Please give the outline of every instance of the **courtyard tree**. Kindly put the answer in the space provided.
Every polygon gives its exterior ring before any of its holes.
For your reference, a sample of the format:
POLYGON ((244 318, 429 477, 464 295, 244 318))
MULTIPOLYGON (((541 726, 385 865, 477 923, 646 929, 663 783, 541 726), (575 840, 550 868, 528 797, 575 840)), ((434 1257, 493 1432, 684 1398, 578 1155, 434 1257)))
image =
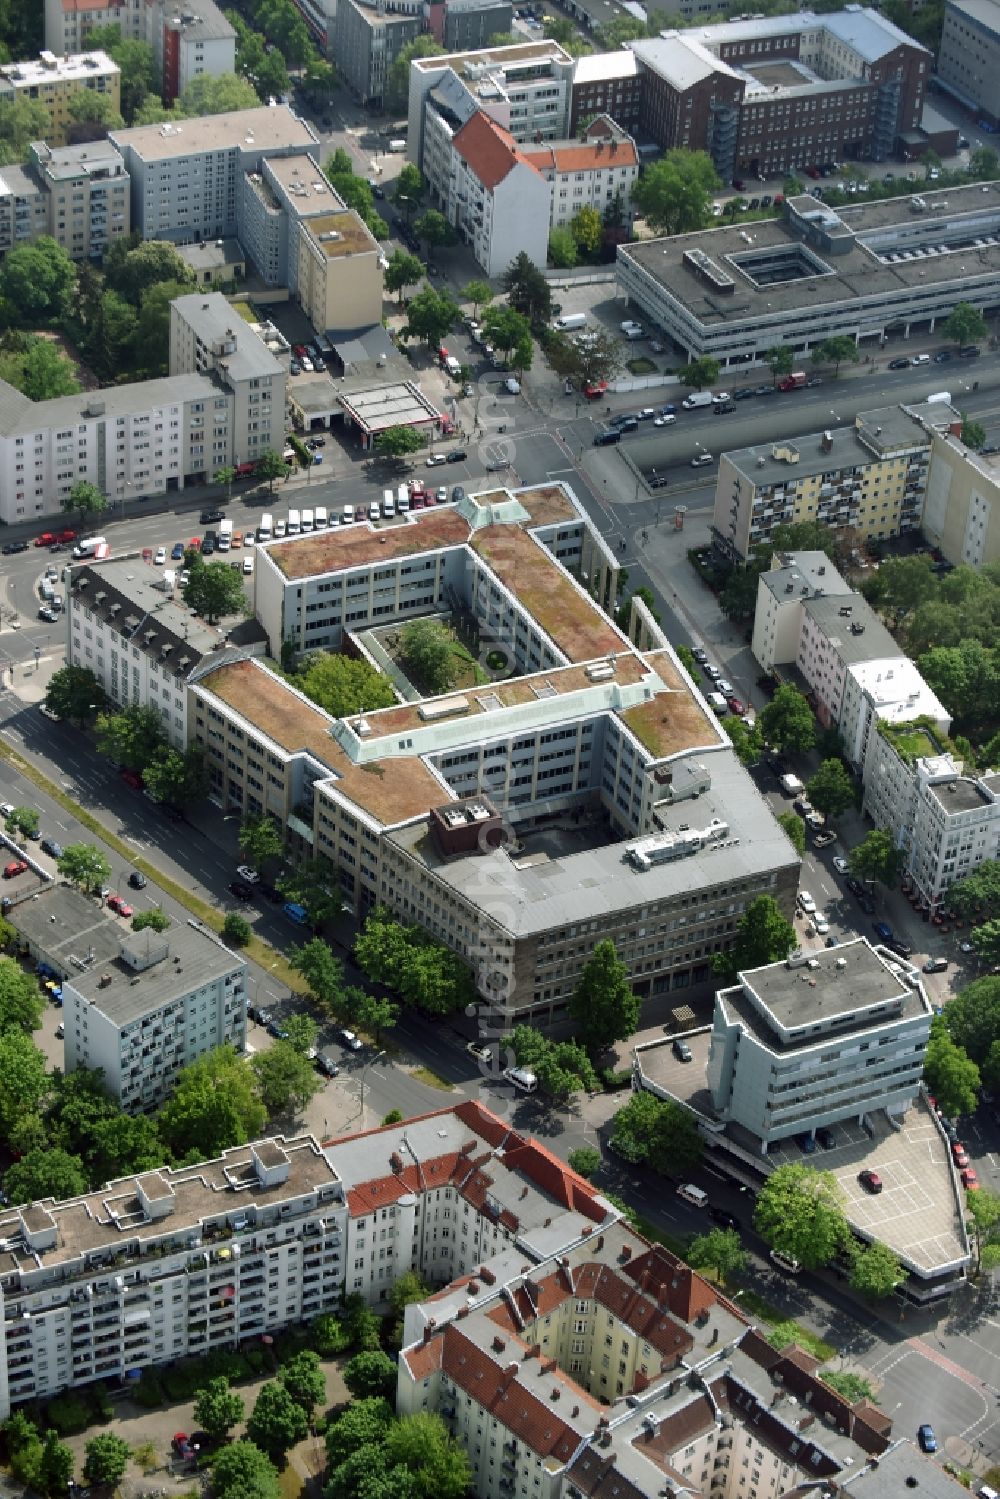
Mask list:
POLYGON ((617 1041, 626 1040, 638 1027, 640 1003, 630 984, 627 967, 618 957, 613 941, 606 939, 596 944, 582 971, 579 981, 569 1001, 568 1010, 575 1023, 576 1035, 592 1057, 604 1052, 617 1041))
POLYGON ((172 1094, 158 1115, 158 1128, 163 1143, 176 1159, 198 1161, 219 1156, 225 1150, 261 1136, 267 1121, 267 1111, 258 1094, 255 1076, 246 1060, 227 1047, 219 1047, 190 1062, 178 1075, 172 1094))
POLYGON ((824 759, 807 784, 807 795, 814 807, 821 813, 828 816, 838 816, 856 804, 857 796, 855 785, 840 758, 824 759))
POLYGON ((275 1462, 283 1459, 288 1450, 308 1434, 308 1418, 306 1412, 297 1404, 283 1384, 273 1380, 261 1386, 252 1412, 246 1424, 247 1438, 275 1462))
POLYGON ((576 212, 570 224, 571 232, 574 240, 581 250, 589 255, 594 255, 599 251, 603 238, 604 224, 600 211, 591 205, 585 205, 576 212))
POLYGON ((832 335, 817 343, 813 348, 811 356, 814 364, 821 365, 834 365, 834 377, 838 377, 840 365, 845 361, 857 364, 860 360, 860 352, 854 339, 848 335, 832 335))
POLYGON ((18 962, 4 955, 0 960, 0 1033, 15 1030, 26 1034, 39 1028, 45 1008, 37 978, 23 969, 18 962))
POLYGON ((98 486, 86 480, 80 480, 73 485, 68 494, 63 497, 61 507, 65 512, 77 514, 81 523, 91 518, 102 515, 108 508, 107 498, 98 486))
POLYGON ((51 1090, 51 1079, 47 1074, 44 1054, 37 1048, 26 1033, 16 1030, 0 1033, 0 1075, 3 1079, 3 1087, 0 1091, 0 1138, 8 1142, 19 1122, 27 1117, 39 1115, 51 1090))
POLYGON ((383 277, 386 290, 397 295, 398 303, 402 307, 404 290, 407 286, 416 285, 423 279, 425 269, 423 262, 415 255, 404 250, 397 248, 390 257, 383 277))
POLYGON ((18 1205, 48 1197, 58 1200, 77 1197, 87 1189, 88 1181, 80 1158, 60 1148, 47 1145, 36 1147, 28 1151, 4 1173, 4 1187, 11 1202, 18 1205))
POLYGON ((414 427, 403 425, 394 425, 384 429, 376 435, 374 442, 375 449, 383 457, 396 459, 406 457, 423 448, 426 439, 423 433, 414 427))
POLYGON ((291 1397, 305 1412, 310 1419, 315 1409, 324 1404, 326 1397, 326 1377, 317 1354, 309 1349, 304 1349, 284 1363, 277 1376, 291 1397))
POLYGON ((458 304, 446 293, 427 285, 411 298, 406 309, 407 320, 401 332, 403 337, 422 340, 429 349, 436 349, 455 325, 459 316, 458 304))
POLYGON ((343 1369, 343 1381, 354 1399, 374 1397, 394 1398, 397 1379, 397 1363, 381 1350, 357 1353, 343 1369))
MULTIPOLYGON (((52 1499, 59 1499, 68 1492, 75 1464, 74 1456, 71 1447, 60 1441, 55 1429, 48 1429, 41 1445, 34 1481, 43 1494, 52 1499)), ((88 1456, 92 1444, 88 1443, 88 1456)), ((83 1473, 87 1476, 86 1465, 83 1473)))
POLYGON ((91 669, 70 664, 58 669, 50 679, 45 697, 46 706, 63 719, 81 726, 92 720, 95 714, 103 707, 105 700, 104 690, 91 669))
POLYGON ((12 360, 9 368, 6 357, 3 362, 4 377, 32 401, 44 401, 78 393, 81 387, 76 377, 74 365, 50 339, 29 338, 27 346, 19 356, 12 360))
POLYGON ((633 188, 633 204, 651 227, 660 234, 673 235, 688 233, 703 228, 708 221, 711 197, 720 187, 721 183, 711 158, 707 152, 677 148, 670 150, 646 168, 633 188))
POLYGON ((676 377, 683 386, 699 391, 713 384, 718 380, 720 368, 718 361, 709 356, 702 356, 681 367, 676 377))
POLYGON ((938 330, 948 340, 960 345, 969 345, 979 342, 987 336, 988 328, 985 319, 977 309, 967 301, 960 301, 938 330))
POLYGON ((765 894, 756 897, 750 902, 737 925, 733 943, 727 950, 713 954, 711 964, 716 974, 726 982, 732 982, 738 973, 784 960, 794 948, 797 940, 794 929, 772 897, 765 894))
POLYGON ((222 617, 247 611, 247 600, 241 573, 222 562, 199 565, 191 569, 189 580, 184 589, 184 600, 193 609, 204 616, 208 624, 216 624, 222 617))
POLYGON ((79 842, 65 846, 57 862, 58 872, 69 882, 88 894, 96 893, 109 883, 111 875, 110 862, 96 845, 79 842))
POLYGON ((768 1177, 758 1194, 754 1218, 755 1227, 768 1245, 810 1269, 818 1269, 830 1262, 847 1239, 849 1232, 842 1208, 840 1190, 833 1175, 799 1163, 790 1163, 779 1167, 768 1177))
POLYGON ((70 256, 51 236, 43 235, 30 244, 16 247, 8 251, 0 268, 0 297, 10 317, 22 326, 33 327, 60 321, 69 309, 76 281, 76 269, 70 256))
POLYGON ((891 831, 884 829, 874 829, 868 833, 862 841, 849 851, 848 858, 851 873, 860 880, 877 882, 888 888, 894 886, 905 864, 905 854, 895 845, 891 831))
POLYGON ((804 753, 812 747, 815 740, 816 728, 815 720, 805 696, 790 684, 785 683, 778 688, 773 697, 760 714, 757 721, 767 743, 775 748, 795 753, 804 753))
POLYGON ((390 679, 367 661, 332 652, 318 652, 308 657, 296 679, 296 686, 333 717, 341 718, 394 705, 396 700, 390 679))
POLYGON ((196 1392, 193 1411, 194 1419, 212 1439, 220 1440, 227 1436, 230 1430, 244 1421, 245 1405, 240 1395, 231 1389, 228 1378, 223 1375, 209 1380, 206 1385, 196 1392))
POLYGON ((429 619, 413 620, 405 625, 400 634, 400 657, 406 670, 414 675, 427 693, 432 695, 448 691, 453 682, 455 670, 451 635, 439 621, 429 619))
MULTIPOLYGON (((269 495, 273 495, 274 484, 277 479, 285 479, 293 472, 290 465, 286 463, 282 456, 273 450, 267 450, 256 459, 255 476, 267 481, 269 495)), ((233 573, 233 577, 239 578, 239 574, 233 573)))
POLYGON ((282 1499, 277 1469, 265 1453, 251 1440, 241 1440, 224 1447, 212 1458, 212 1490, 217 1499, 282 1499))
POLYGON ((687 1263, 696 1269, 713 1269, 726 1281, 732 1280, 744 1270, 748 1261, 748 1254, 744 1249, 738 1232, 730 1228, 713 1228, 706 1233, 698 1236, 691 1241, 686 1254, 687 1263))
POLYGON ((300 1112, 323 1085, 322 1081, 306 1056, 284 1040, 277 1040, 274 1045, 256 1054, 249 1063, 256 1077, 260 1098, 271 1118, 300 1112))
POLYGON ((86 1443, 83 1476, 90 1483, 110 1488, 116 1488, 123 1478, 132 1454, 132 1449, 123 1438, 110 1431, 98 1433, 86 1443))

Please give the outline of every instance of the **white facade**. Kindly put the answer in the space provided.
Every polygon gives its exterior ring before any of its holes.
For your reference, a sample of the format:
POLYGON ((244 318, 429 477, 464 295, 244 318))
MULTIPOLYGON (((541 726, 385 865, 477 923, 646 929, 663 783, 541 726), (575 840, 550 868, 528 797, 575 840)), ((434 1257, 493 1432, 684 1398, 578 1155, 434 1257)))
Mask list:
POLYGON ((590 123, 585 140, 558 142, 542 146, 526 145, 521 153, 550 186, 550 227, 567 226, 584 207, 594 209, 603 217, 617 202, 626 223, 630 212, 632 191, 639 174, 639 159, 634 140, 607 116, 601 116, 590 123))
POLYGON ((0 1324, 0 1418, 16 1405, 101 1379, 118 1384, 134 1371, 262 1337, 339 1307, 344 1275, 342 1252, 346 1215, 343 1187, 311 1135, 274 1138, 228 1150, 221 1158, 189 1167, 164 1168, 113 1182, 75 1199, 0 1210, 0 1233, 7 1247, 0 1282, 5 1315, 0 1324))
MULTIPOLYGON (((232 460, 234 464, 256 460, 265 451, 283 451, 287 371, 255 331, 234 311, 223 294, 214 292, 189 294, 171 303, 169 366, 172 374, 213 373, 232 395, 231 429, 233 437, 232 460)), ((216 464, 213 474, 223 465, 216 464)))
POLYGON ((759 577, 751 646, 753 656, 766 672, 778 666, 796 661, 803 624, 805 602, 819 591, 828 596, 849 596, 853 592, 824 552, 813 551, 773 556, 771 569, 759 577))
POLYGON ((838 726, 848 760, 858 768, 865 764, 869 737, 879 721, 900 724, 919 718, 931 719, 943 734, 947 735, 951 724, 950 716, 928 686, 912 661, 905 657, 894 656, 887 660, 875 660, 849 665, 845 677, 841 711, 838 726))
POLYGON ((227 1044, 243 1052, 246 1038, 245 961, 231 953, 209 930, 187 922, 159 934, 150 930, 126 935, 119 960, 69 977, 63 984, 66 1072, 81 1068, 102 1069, 104 1085, 126 1112, 151 1111, 166 1101, 180 1070, 208 1051, 227 1044))
POLYGON ((518 255, 525 252, 538 267, 546 267, 552 188, 518 151, 512 137, 480 111, 473 116, 452 139, 446 195, 442 204, 445 215, 470 248, 488 277, 500 276, 518 255))
POLYGON ((537 41, 478 51, 414 60, 410 70, 408 141, 408 158, 424 171, 423 158, 425 118, 436 108, 427 95, 443 85, 454 94, 454 114, 462 122, 480 108, 518 141, 564 140, 570 133, 574 60, 557 42, 537 41))
POLYGON ((905 980, 862 938, 741 974, 737 986, 717 992, 706 1077, 715 1112, 726 1122, 742 1126, 759 1141, 762 1154, 770 1145, 850 1117, 859 1120, 872 1111, 902 1112, 918 1093, 932 1011, 917 974, 911 970, 905 980))
POLYGON ((202 75, 217 76, 236 73, 236 32, 213 0, 186 0, 179 6, 172 0, 146 0, 146 38, 152 47, 156 68, 162 79, 163 96, 168 102, 181 95, 194 79, 202 75))

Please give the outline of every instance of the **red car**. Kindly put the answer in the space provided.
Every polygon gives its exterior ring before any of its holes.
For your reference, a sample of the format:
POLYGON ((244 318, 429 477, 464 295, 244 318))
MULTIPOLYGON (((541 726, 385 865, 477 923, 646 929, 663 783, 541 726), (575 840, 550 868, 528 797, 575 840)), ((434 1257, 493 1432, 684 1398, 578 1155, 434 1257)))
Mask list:
POLYGON ((133 914, 133 907, 129 904, 119 895, 114 894, 107 897, 107 907, 124 918, 130 918, 133 914))
POLYGON ((739 697, 734 695, 727 698, 727 703, 730 710, 733 714, 742 715, 746 710, 745 705, 739 697))
POLYGON ((34 547, 50 546, 56 543, 57 539, 55 533, 43 532, 34 540, 34 547))
POLYGON ((963 1186, 966 1191, 976 1191, 980 1190, 980 1185, 977 1174, 974 1168, 968 1166, 960 1172, 961 1181, 963 1186))
POLYGON ((295 346, 293 351, 297 358, 308 357, 308 351, 304 345, 299 344, 295 346))
POLYGON ((18 859, 8 862, 3 869, 3 878, 9 879, 17 876, 27 871, 29 866, 26 861, 18 859))
POLYGON ((589 382, 584 386, 583 395, 589 400, 594 400, 598 399, 605 394, 608 388, 608 384, 606 380, 601 380, 596 382, 589 382))
POLYGON ((190 550, 200 552, 202 543, 202 539, 200 536, 190 537, 186 550, 190 550))
POLYGON ((969 1158, 966 1147, 960 1142, 954 1142, 951 1147, 953 1158, 956 1166, 960 1168, 969 1166, 969 1158))
POLYGON ((127 785, 136 790, 141 790, 143 787, 143 778, 139 773, 128 769, 120 771, 121 778, 127 785))
POLYGON ((869 1192, 876 1195, 882 1191, 883 1185, 881 1178, 874 1170, 868 1169, 864 1169, 859 1174, 858 1179, 862 1186, 869 1192))
POLYGON ((56 539, 59 544, 67 544, 76 540, 78 535, 78 531, 68 528, 60 531, 57 535, 56 539))

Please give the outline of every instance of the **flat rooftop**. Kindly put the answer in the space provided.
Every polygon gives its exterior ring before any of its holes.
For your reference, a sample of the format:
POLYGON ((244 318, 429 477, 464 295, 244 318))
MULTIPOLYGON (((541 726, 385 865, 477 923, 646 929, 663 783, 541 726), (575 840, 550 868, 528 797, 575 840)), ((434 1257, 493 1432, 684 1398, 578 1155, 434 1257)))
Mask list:
POLYGON ((70 986, 119 1028, 163 1007, 205 985, 246 969, 245 961, 227 949, 211 930, 191 922, 175 920, 163 934, 147 929, 140 932, 122 931, 121 944, 123 952, 134 953, 144 966, 137 969, 122 956, 68 979, 70 986))
POLYGON ((561 45, 554 41, 540 40, 428 58, 418 58, 410 65, 419 72, 436 73, 449 67, 468 81, 490 71, 506 71, 532 67, 549 59, 571 66, 573 60, 561 45))
POLYGON ((176 252, 192 269, 202 272, 217 271, 221 273, 231 266, 245 265, 246 255, 237 238, 229 237, 220 241, 214 240, 175 246, 176 252))
POLYGON ((332 260, 360 253, 380 253, 379 244, 356 212, 346 208, 342 210, 316 214, 310 217, 304 227, 305 232, 326 258, 332 260))
POLYGON ((288 580, 295 581, 366 566, 386 558, 392 559, 465 544, 469 536, 469 525, 452 505, 413 511, 400 523, 379 528, 367 521, 354 525, 265 544, 262 551, 288 580))
POLYGON ((143 161, 172 159, 180 156, 236 149, 248 153, 299 147, 306 151, 321 144, 312 129, 283 104, 194 117, 150 125, 112 131, 109 137, 120 150, 131 149, 143 161))
POLYGON ((961 813, 981 810, 993 804, 976 781, 964 776, 942 783, 932 783, 927 789, 946 813, 961 813))
POLYGON ((846 665, 874 660, 892 660, 902 655, 897 643, 862 596, 857 594, 847 605, 842 595, 809 598, 804 605, 805 613, 811 618, 846 665), (840 611, 849 608, 851 612, 846 616, 840 611))
POLYGON ((653 902, 678 899, 692 889, 753 879, 763 870, 797 868, 798 860, 790 843, 731 749, 719 749, 710 754, 711 786, 694 803, 689 800, 658 808, 658 819, 665 832, 681 832, 681 824, 707 826, 715 816, 730 826, 730 842, 639 871, 624 859, 625 841, 594 846, 562 856, 521 859, 503 849, 449 861, 441 857, 424 822, 397 831, 389 836, 404 851, 434 870, 438 879, 484 910, 500 926, 521 937, 587 919, 606 919, 611 911, 627 911, 653 902))
POLYGON ((237 381, 280 375, 284 369, 248 322, 241 317, 222 293, 204 290, 179 297, 171 303, 171 324, 175 315, 193 331, 198 339, 208 348, 214 360, 224 360, 231 379, 237 381), (217 355, 213 346, 227 344, 235 339, 235 350, 217 355))
POLYGON ((120 73, 117 64, 103 51, 97 50, 83 53, 57 56, 50 52, 44 52, 37 58, 0 65, 0 92, 6 93, 8 86, 15 89, 36 88, 44 89, 50 85, 73 81, 83 83, 98 76, 120 73))
POLYGON ((277 1222, 279 1206, 340 1186, 339 1179, 312 1135, 304 1135, 285 1140, 282 1136, 228 1150, 220 1158, 188 1167, 166 1168, 122 1178, 79 1197, 58 1202, 48 1198, 26 1210, 13 1208, 0 1211, 0 1238, 13 1245, 0 1252, 0 1280, 15 1272, 53 1266, 107 1251, 107 1260, 124 1245, 169 1239, 178 1250, 190 1248, 190 1234, 208 1220, 217 1221, 230 1215, 254 1220, 254 1213, 266 1213, 269 1222, 277 1222), (50 1248, 29 1249, 22 1239, 21 1220, 30 1213, 29 1227, 37 1231, 55 1225, 56 1243, 50 1248), (287 1158, 289 1168, 286 1179, 265 1186, 254 1163, 255 1152, 263 1164, 272 1168, 287 1158), (154 1200, 169 1199, 171 1206, 163 1218, 150 1219, 140 1199, 140 1189, 154 1200))
POLYGON ((51 884, 42 888, 32 899, 20 902, 10 910, 8 918, 23 938, 41 955, 75 980, 89 969, 117 959, 124 934, 120 919, 112 917, 97 900, 66 884, 51 884))
POLYGON ((638 62, 634 51, 630 48, 622 48, 617 50, 592 53, 579 57, 575 63, 573 79, 574 85, 583 85, 618 78, 623 79, 637 76, 638 62))
MULTIPOLYGON (((225 625, 210 626, 185 603, 181 593, 164 587, 164 573, 173 572, 176 580, 176 568, 155 568, 136 554, 98 562, 88 562, 73 568, 71 591, 76 601, 84 604, 123 635, 145 644, 143 636, 152 629, 157 638, 149 643, 162 651, 165 646, 171 647, 163 663, 178 673, 187 673, 205 655, 216 649, 229 633, 225 625)), ((242 629, 244 622, 240 618, 236 630, 242 629)))
POLYGON ((99 140, 52 147, 44 142, 32 142, 30 149, 33 161, 44 174, 55 181, 75 180, 84 177, 93 177, 109 173, 126 181, 122 156, 109 141, 99 140))
MULTIPOLYGON (((791 553, 786 564, 773 566, 761 575, 763 585, 779 603, 802 597, 819 589, 832 595, 849 596, 854 593, 825 553, 817 551, 791 553)), ((726 454, 727 458, 732 459, 734 454, 726 454)), ((775 564, 781 559, 776 556, 775 564)))
POLYGON ((262 172, 269 185, 276 183, 286 195, 295 214, 304 217, 346 207, 325 178, 313 156, 308 151, 280 157, 267 158, 262 172))
MULTIPOLYGON (((931 436, 909 409, 898 404, 857 413, 852 426, 837 426, 792 440, 775 440, 725 452, 725 458, 750 483, 759 488, 780 485, 844 468, 873 464, 884 452, 894 452, 908 447, 930 449, 931 436), (878 446, 873 452, 873 439, 877 440, 878 446)), ((832 574, 836 569, 828 562, 828 571, 832 574)), ((952 408, 944 407, 949 416, 952 408)))
MULTIPOLYGON (((784 961, 741 973, 742 986, 722 991, 725 1000, 743 995, 759 1004, 759 1013, 768 1017, 784 1032, 804 1032, 779 1043, 783 1049, 789 1045, 818 1046, 830 1032, 816 1032, 811 1028, 853 1018, 861 1028, 865 1023, 864 1014, 879 1010, 884 1022, 888 1011, 919 1013, 928 1007, 864 938, 809 952, 807 962, 790 968, 784 961)), ((779 1039, 772 1034, 771 1045, 779 1039)))
MULTIPOLYGON (((920 191, 926 210, 914 215, 906 197, 833 209, 807 197, 796 201, 809 221, 828 228, 846 252, 832 255, 816 244, 802 245, 783 220, 761 220, 754 223, 751 245, 738 224, 619 246, 619 261, 634 263, 708 328, 742 324, 755 318, 853 302, 872 303, 919 289, 923 293, 952 291, 957 279, 973 288, 980 280, 989 285, 1000 271, 1000 184, 976 184, 939 191, 920 191), (721 277, 735 283, 735 294, 718 295, 684 255, 693 250, 711 262, 721 277)), ((640 56, 651 43, 634 43, 640 56)))
POLYGON ((366 433, 377 433, 396 425, 424 426, 438 419, 440 413, 415 382, 399 380, 384 384, 373 384, 363 377, 354 388, 337 386, 338 403, 366 433))

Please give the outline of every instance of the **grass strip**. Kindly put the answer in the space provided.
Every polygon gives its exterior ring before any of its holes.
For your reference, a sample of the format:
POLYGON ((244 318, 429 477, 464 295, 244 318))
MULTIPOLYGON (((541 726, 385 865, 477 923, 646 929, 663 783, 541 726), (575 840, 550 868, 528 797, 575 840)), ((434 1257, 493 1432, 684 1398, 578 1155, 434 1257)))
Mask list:
POLYGON ((438 1075, 431 1069, 425 1066, 416 1067, 412 1074, 415 1078, 431 1087, 448 1092, 452 1091, 452 1084, 438 1075))
POLYGON ((767 1340, 779 1350, 796 1343, 824 1362, 834 1357, 838 1350, 808 1328, 790 1318, 781 1310, 752 1290, 742 1289, 732 1298, 736 1304, 765 1324, 767 1340))

